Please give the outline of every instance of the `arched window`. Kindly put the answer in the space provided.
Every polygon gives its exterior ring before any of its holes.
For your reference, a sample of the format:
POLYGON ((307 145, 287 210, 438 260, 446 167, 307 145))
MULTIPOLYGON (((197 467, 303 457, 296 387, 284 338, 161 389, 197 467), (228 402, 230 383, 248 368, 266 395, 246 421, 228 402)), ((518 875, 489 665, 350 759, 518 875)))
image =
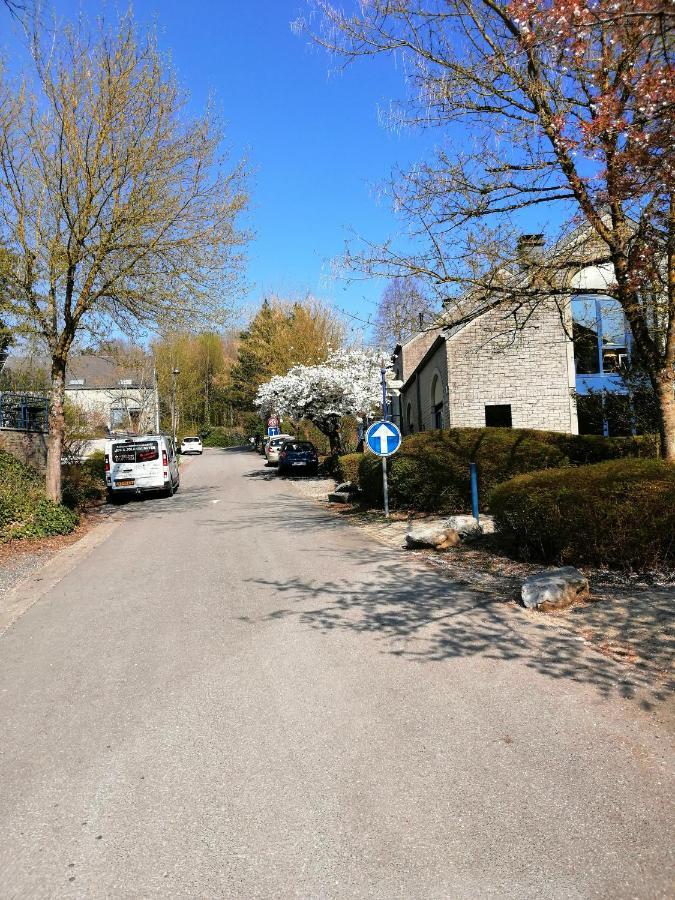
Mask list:
POLYGON ((431 391, 432 418, 433 424, 433 428, 440 429, 444 428, 443 415, 443 394, 442 383, 439 374, 437 373, 433 376, 431 391))
POLYGON ((412 406, 411 402, 408 402, 406 410, 406 423, 407 433, 412 434, 414 431, 413 413, 412 406))

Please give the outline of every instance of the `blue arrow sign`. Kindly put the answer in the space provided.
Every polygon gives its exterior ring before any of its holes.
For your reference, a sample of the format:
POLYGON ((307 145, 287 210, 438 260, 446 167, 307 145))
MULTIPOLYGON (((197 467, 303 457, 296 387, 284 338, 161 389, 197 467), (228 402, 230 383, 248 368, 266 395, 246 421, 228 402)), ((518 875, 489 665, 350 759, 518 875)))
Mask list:
POLYGON ((268 437, 276 436, 280 434, 280 428, 276 427, 268 427, 267 432, 268 437))
POLYGON ((401 433, 397 426, 391 422, 381 420, 372 424, 368 429, 366 436, 366 441, 369 448, 372 452, 378 456, 385 457, 393 455, 399 448, 401 443, 401 433))

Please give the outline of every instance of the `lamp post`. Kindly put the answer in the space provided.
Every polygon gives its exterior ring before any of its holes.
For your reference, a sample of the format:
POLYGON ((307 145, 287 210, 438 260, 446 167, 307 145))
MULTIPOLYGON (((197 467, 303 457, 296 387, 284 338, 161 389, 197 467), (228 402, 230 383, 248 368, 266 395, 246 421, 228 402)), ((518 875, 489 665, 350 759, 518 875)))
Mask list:
POLYGON ((180 373, 179 368, 173 368, 171 373, 172 375, 172 393, 171 412, 172 436, 174 445, 176 441, 177 421, 176 399, 177 381, 177 377, 180 373))

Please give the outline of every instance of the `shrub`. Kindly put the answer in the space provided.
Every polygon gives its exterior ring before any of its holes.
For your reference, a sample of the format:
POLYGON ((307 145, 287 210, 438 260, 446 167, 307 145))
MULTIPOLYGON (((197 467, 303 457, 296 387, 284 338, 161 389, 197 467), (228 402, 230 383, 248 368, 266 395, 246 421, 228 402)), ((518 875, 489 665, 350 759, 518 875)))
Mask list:
MULTIPOLYGON (((520 473, 568 464, 567 456, 553 444, 537 439, 532 433, 510 429, 454 429, 425 432, 404 438, 399 453, 390 459, 390 497, 392 507, 417 509, 430 512, 455 513, 471 511, 469 462, 477 462, 481 502, 483 507, 489 493, 495 485, 520 473)), ((370 473, 372 489, 381 502, 381 488, 375 486, 374 473, 370 473)), ((366 499, 370 500, 371 492, 362 485, 366 499)))
POLYGON ((63 466, 62 493, 63 504, 71 509, 78 509, 98 503, 104 499, 106 491, 104 455, 103 451, 96 451, 91 456, 80 462, 71 463, 63 466))
POLYGON ((14 538, 40 537, 71 532, 78 522, 77 514, 60 504, 53 503, 46 497, 43 484, 43 478, 39 473, 23 464, 8 453, 0 451, 0 541, 4 542, 14 538))
POLYGON ((241 431, 237 429, 226 428, 218 426, 202 431, 202 442, 205 447, 217 447, 224 448, 238 446, 242 446, 248 443, 247 436, 241 431))
MULTIPOLYGON (((363 498, 367 504, 375 506, 382 506, 383 502, 382 475, 381 460, 370 453, 358 454, 362 457, 359 463, 358 472, 358 481, 362 494, 363 498)), ((388 471, 391 472, 391 461, 388 461, 388 471)))
POLYGON ((623 459, 572 468, 558 469, 519 476, 495 488, 490 497, 490 507, 501 535, 519 556, 554 563, 585 563, 631 570, 649 570, 672 567, 675 561, 675 466, 658 460, 623 459))
POLYGON ((619 437, 607 438, 597 435, 574 435, 551 432, 530 432, 539 439, 552 444, 559 448, 573 465, 582 465, 622 458, 658 458, 658 439, 656 435, 643 435, 632 437, 619 437))
POLYGON ((350 482, 357 485, 359 484, 359 466, 364 456, 364 453, 350 453, 342 456, 338 457, 335 467, 335 476, 338 482, 350 482))

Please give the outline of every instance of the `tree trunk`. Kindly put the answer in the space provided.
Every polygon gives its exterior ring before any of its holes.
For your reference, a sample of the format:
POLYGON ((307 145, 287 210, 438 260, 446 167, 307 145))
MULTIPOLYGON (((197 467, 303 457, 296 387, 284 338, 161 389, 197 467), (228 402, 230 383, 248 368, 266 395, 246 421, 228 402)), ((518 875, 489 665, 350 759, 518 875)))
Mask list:
POLYGON ((656 390, 659 407, 660 452, 663 458, 675 464, 675 379, 672 374, 664 370, 659 375, 656 385, 656 390))
POLYGON ((339 422, 337 424, 329 426, 325 433, 326 433, 329 440, 330 452, 331 457, 335 458, 343 452, 343 447, 341 430, 339 422))
POLYGON ((65 361, 59 358, 53 358, 51 372, 51 386, 49 416, 48 425, 49 429, 47 449, 46 491, 49 498, 56 502, 61 502, 61 461, 65 430, 64 406, 65 394, 65 361))

